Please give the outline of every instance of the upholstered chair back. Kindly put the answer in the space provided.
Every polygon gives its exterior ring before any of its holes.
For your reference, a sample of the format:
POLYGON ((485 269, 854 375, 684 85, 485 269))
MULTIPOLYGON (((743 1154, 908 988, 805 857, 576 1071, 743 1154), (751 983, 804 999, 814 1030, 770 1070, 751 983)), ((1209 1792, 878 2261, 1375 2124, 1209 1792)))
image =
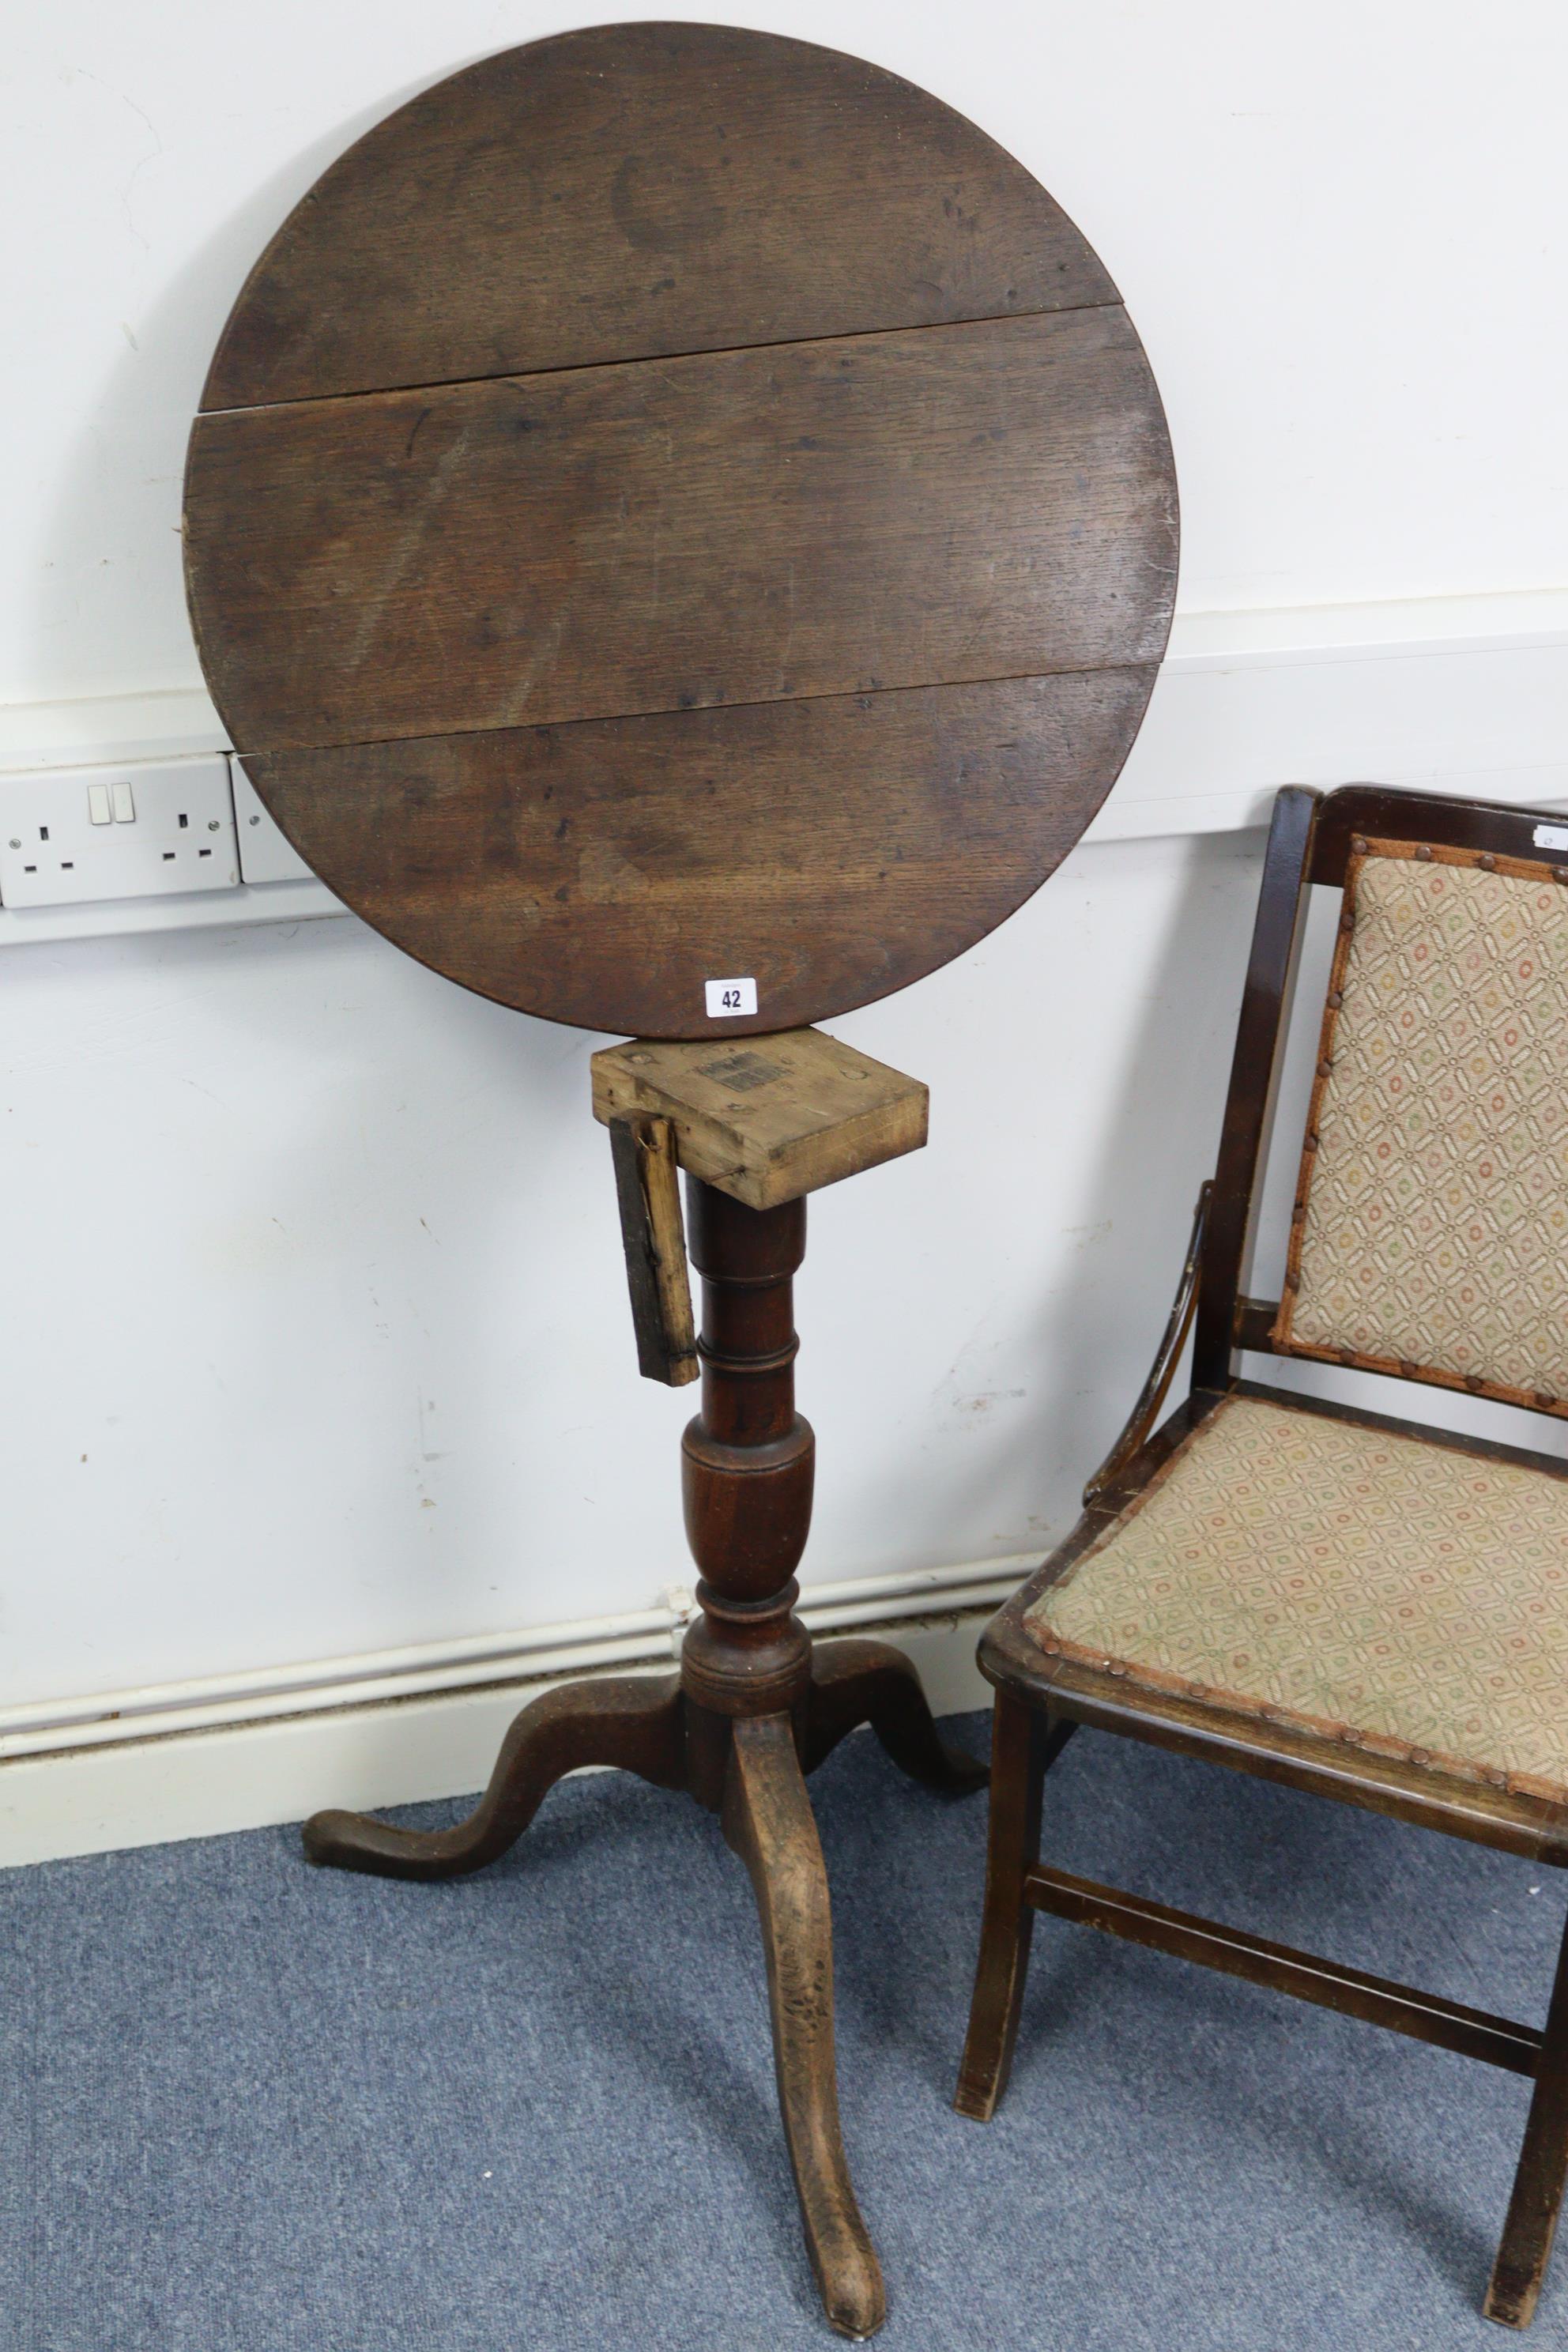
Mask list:
POLYGON ((1352 845, 1292 1223, 1289 1266, 1272 1339, 1279 1350, 1433 1381, 1568 1415, 1568 867, 1450 846, 1357 837, 1352 845))

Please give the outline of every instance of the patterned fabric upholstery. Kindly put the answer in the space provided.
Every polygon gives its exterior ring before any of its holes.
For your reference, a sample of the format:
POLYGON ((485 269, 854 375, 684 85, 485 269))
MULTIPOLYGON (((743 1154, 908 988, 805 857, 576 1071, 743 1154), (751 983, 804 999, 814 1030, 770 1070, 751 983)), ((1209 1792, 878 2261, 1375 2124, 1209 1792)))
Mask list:
POLYGON ((1331 986, 1276 1343, 1292 1352, 1328 1356, 1568 1412, 1568 890, 1549 867, 1437 847, 1373 841, 1349 864, 1342 936, 1331 986))
POLYGON ((1030 1607, 1024 1622, 1043 1649, 1158 1691, 1186 1696, 1551 1800, 1568 1799, 1568 1465, 1563 1476, 1252 1398, 1232 1398, 1200 1425, 1134 1504, 1030 1607))

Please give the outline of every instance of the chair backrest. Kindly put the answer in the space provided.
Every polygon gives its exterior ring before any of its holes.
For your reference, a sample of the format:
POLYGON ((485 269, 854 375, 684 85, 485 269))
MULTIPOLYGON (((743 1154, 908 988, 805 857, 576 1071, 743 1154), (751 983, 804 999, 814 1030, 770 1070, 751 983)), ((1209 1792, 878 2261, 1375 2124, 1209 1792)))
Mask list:
POLYGON ((1280 795, 1270 839, 1200 1288, 1196 1384, 1225 1385, 1236 1344, 1458 1388, 1568 1416, 1568 825, 1545 814, 1352 785, 1323 798, 1293 789, 1280 795), (1343 895, 1292 1219, 1287 1275, 1277 1305, 1240 1297, 1239 1286, 1307 887, 1335 883, 1343 895))

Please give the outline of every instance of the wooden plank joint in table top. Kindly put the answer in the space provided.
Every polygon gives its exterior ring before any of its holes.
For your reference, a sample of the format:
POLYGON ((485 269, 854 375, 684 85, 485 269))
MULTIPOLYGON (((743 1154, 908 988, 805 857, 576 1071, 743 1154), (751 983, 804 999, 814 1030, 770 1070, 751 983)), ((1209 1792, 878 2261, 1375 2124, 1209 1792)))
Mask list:
POLYGON ((203 415, 193 428, 186 482, 186 568, 192 614, 213 695, 242 753, 1157 662, 1167 638, 1175 580, 1175 517, 1163 419, 1145 359, 1122 310, 1100 308, 563 372, 203 415))
MULTIPOLYGON (((700 344, 676 351, 616 354, 591 361, 566 361, 525 369, 500 368, 416 383, 374 384, 339 391, 326 390, 295 394, 279 400, 237 400, 219 407, 205 402, 198 412, 200 418, 241 415, 264 410, 285 410, 387 397, 413 397, 486 383, 529 381, 561 374, 587 374, 601 367, 664 364, 673 361, 727 357, 742 352, 765 352, 825 340, 818 336, 781 335, 742 343, 700 344)), ((983 327, 1037 313, 1015 310, 964 317, 962 320, 927 320, 896 331, 922 332, 954 324, 983 327)), ((896 331, 879 324, 836 333, 830 340, 846 345, 896 331)), ((1072 310, 1124 310, 1118 297, 1109 293, 1102 299, 1053 307, 1058 312, 1072 310)))
POLYGON ((1116 301, 1116 287, 1080 232, 1019 163, 951 108, 891 73, 826 47, 731 26, 650 23, 591 26, 489 57, 420 93, 347 149, 284 223, 252 272, 222 335, 201 404, 210 409, 511 372, 1116 301))
POLYGON ((1026 898, 1070 849, 1108 791, 1147 702, 1155 672, 1142 668, 691 710, 556 727, 470 732, 402 743, 247 756, 247 773, 285 832, 338 896, 406 952, 498 1001, 602 1031, 669 1038, 788 1030, 889 993, 961 952, 1026 898), (705 1013, 705 980, 739 973, 755 979, 757 1013, 715 1025, 705 1013))

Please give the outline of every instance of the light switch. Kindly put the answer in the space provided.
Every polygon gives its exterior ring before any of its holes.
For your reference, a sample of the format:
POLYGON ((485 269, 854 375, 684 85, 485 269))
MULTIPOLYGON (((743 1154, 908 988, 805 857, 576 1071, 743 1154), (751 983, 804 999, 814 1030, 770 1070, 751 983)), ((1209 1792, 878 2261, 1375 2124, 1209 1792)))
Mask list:
POLYGON ((135 822, 136 813, 131 782, 123 781, 115 781, 110 787, 114 820, 118 824, 135 822))
POLYGON ((89 785, 89 821, 94 825, 107 825, 111 822, 112 813, 110 790, 107 784, 100 782, 89 785))

